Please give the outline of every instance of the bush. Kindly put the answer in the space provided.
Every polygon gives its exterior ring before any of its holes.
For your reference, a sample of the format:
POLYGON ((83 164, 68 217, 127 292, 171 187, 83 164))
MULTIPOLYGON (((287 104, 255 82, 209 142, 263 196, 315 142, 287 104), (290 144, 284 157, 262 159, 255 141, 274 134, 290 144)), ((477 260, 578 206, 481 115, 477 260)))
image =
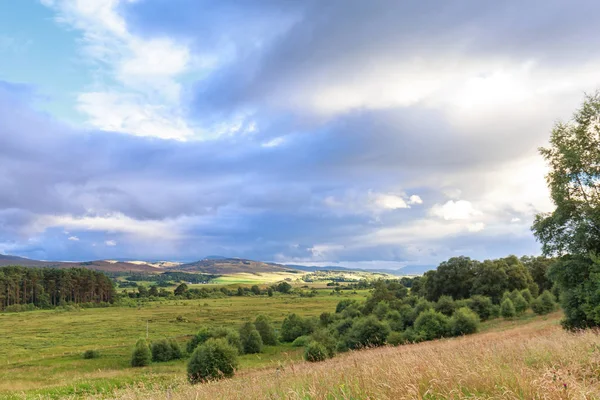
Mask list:
POLYGON ((243 351, 246 354, 253 354, 260 353, 262 350, 263 342, 260 334, 256 328, 251 322, 247 322, 240 328, 239 333, 242 345, 243 351))
POLYGON ((350 306, 355 305, 357 305, 357 302, 354 300, 347 299, 339 301, 336 307, 335 313, 340 313, 350 306))
POLYGON ((414 322, 414 329, 423 340, 430 340, 440 338, 445 336, 449 333, 450 323, 449 318, 443 314, 433 310, 429 310, 421 313, 414 322))
POLYGON ((390 332, 389 325, 385 322, 380 321, 374 316, 371 316, 359 319, 355 322, 350 330, 349 329, 347 343, 349 348, 354 349, 369 346, 379 346, 384 345, 390 332))
POLYGON ((327 351, 322 344, 315 341, 311 341, 305 349, 304 358, 306 361, 313 362, 323 361, 328 358, 327 351))
POLYGON ((83 354, 83 358, 86 359, 95 359, 100 357, 100 355, 99 351, 95 350, 86 350, 83 354))
POLYGON ((179 359, 183 358, 183 354, 180 346, 174 339, 170 339, 168 342, 171 349, 171 359, 179 359))
POLYGON ((389 306, 387 302, 379 302, 373 309, 373 313, 378 319, 382 320, 390 310, 389 306))
POLYGON ((478 329, 480 323, 480 319, 478 315, 473 311, 466 307, 464 307, 457 310, 452 317, 450 322, 451 330, 452 335, 457 336, 475 333, 478 329))
POLYGON ((275 331, 268 318, 262 315, 258 315, 254 323, 254 324, 262 339, 263 344, 268 345, 277 345, 277 340, 275 331))
POLYGON ((471 297, 471 298, 468 306, 479 316, 482 321, 487 320, 494 316, 494 305, 491 298, 485 296, 479 295, 475 295, 471 297))
POLYGON ((387 343, 393 346, 397 346, 405 343, 405 341, 403 333, 399 332, 395 332, 393 331, 388 335, 387 339, 387 343))
POLYGON ((314 324, 309 320, 301 317, 295 314, 289 314, 284 320, 282 324, 281 331, 281 337, 282 341, 287 342, 293 342, 297 338, 304 335, 308 335, 313 332, 315 324, 314 324))
POLYGON ((225 337, 229 345, 238 350, 238 353, 242 354, 244 351, 243 346, 240 335, 237 331, 231 330, 229 330, 225 337))
POLYGON ((522 315, 529 307, 529 305, 526 300, 520 292, 515 290, 511 295, 511 299, 515 308, 515 311, 517 315, 522 315))
POLYGON ((310 336, 306 336, 301 336, 297 338, 292 342, 292 346, 295 347, 303 347, 307 346, 311 339, 310 340, 310 336))
POLYGON ((501 306, 501 316, 508 319, 516 316, 516 311, 512 301, 510 298, 506 298, 502 301, 501 306))
POLYGON ((533 301, 531 305, 532 309, 535 313, 539 315, 543 315, 547 314, 556 310, 557 306, 554 297, 550 292, 546 290, 539 297, 533 301))
POLYGON ((166 339, 162 339, 151 344, 152 362, 164 362, 169 361, 173 359, 172 348, 170 344, 166 339))
POLYGON ((132 354, 131 363, 131 367, 141 367, 150 365, 152 356, 149 346, 145 339, 139 339, 136 343, 132 354))
POLYGON ((195 349, 188 363, 187 369, 188 379, 192 384, 209 380, 215 380, 233 376, 238 364, 237 357, 237 350, 228 344, 225 339, 209 339, 195 349))
POLYGON ((214 332, 211 328, 204 327, 199 330, 197 334, 191 338, 191 339, 187 344, 186 349, 188 354, 192 353, 198 345, 202 344, 212 337, 214 332))
POLYGON ((335 355, 336 351, 337 343, 336 339, 330 334, 330 332, 325 329, 322 329, 314 331, 310 337, 310 342, 316 342, 322 345, 325 349, 327 353, 327 356, 331 358, 335 355))
POLYGON ((523 297, 527 302, 529 305, 534 299, 534 298, 530 290, 531 289, 523 289, 522 291, 521 289, 521 294, 523 297))
POLYGON ((451 316, 454 312, 456 308, 455 302, 454 301, 451 296, 443 295, 438 300, 434 307, 435 310, 447 316, 451 316))

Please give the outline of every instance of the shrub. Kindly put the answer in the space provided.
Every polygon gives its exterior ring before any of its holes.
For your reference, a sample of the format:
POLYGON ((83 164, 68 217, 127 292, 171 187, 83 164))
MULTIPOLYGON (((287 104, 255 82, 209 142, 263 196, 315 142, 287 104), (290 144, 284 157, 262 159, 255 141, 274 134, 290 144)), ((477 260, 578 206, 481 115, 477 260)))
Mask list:
POLYGON ((447 316, 451 316, 454 312, 456 308, 456 306, 454 301, 451 296, 446 295, 442 295, 438 300, 434 307, 435 310, 447 316))
POLYGON ((515 290, 514 294, 511 295, 516 314, 518 315, 522 315, 527 310, 529 306, 527 302, 523 296, 520 292, 515 290))
POLYGON ((100 355, 99 351, 95 350, 86 350, 83 354, 83 358, 86 359, 95 359, 100 357, 100 355))
POLYGON ((281 337, 282 341, 287 342, 293 342, 297 337, 310 334, 314 329, 314 324, 310 320, 306 320, 299 316, 295 314, 289 314, 284 320, 282 324, 281 331, 281 337))
POLYGON ((487 320, 494 316, 494 305, 492 302, 491 298, 485 296, 479 295, 475 295, 471 297, 469 305, 468 305, 480 318, 483 321, 487 320))
POLYGON ((306 361, 313 362, 323 361, 328 358, 327 351, 322 344, 315 341, 311 341, 307 346, 304 353, 304 358, 306 361))
POLYGON ((174 359, 179 359, 183 358, 183 354, 180 346, 174 339, 170 339, 168 342, 171 349, 171 358, 174 359))
POLYGON ((385 319, 388 323, 392 331, 400 332, 404 330, 405 328, 405 324, 401 314, 397 310, 393 310, 389 312, 386 314, 385 319))
POLYGON ((300 336, 293 341, 292 344, 293 347, 303 347, 307 346, 311 339, 310 340, 310 336, 300 336))
POLYGON ((380 346, 384 344, 390 331, 389 325, 385 322, 380 321, 374 316, 370 316, 365 318, 362 318, 355 322, 348 333, 348 347, 354 349, 369 346, 380 346))
POLYGON ((473 311, 467 307, 463 307, 455 311, 454 315, 452 317, 450 322, 451 330, 452 335, 457 336, 463 335, 470 334, 477 332, 479 326, 480 320, 479 316, 473 311))
POLYGON ((417 343, 423 340, 421 336, 411 327, 408 327, 403 333, 402 331, 402 336, 403 344, 410 343, 417 343))
POLYGON ((141 367, 149 365, 152 357, 150 349, 145 339, 139 339, 136 343, 132 354, 131 363, 131 367, 141 367))
POLYGON ((346 299, 341 301, 337 304, 335 312, 338 313, 340 313, 350 306, 355 305, 358 303, 354 300, 346 299))
POLYGON ((510 298, 506 298, 502 301, 501 306, 501 313, 502 317, 507 318, 512 318, 516 316, 516 311, 512 301, 510 298))
POLYGON ((387 343, 394 346, 397 346, 406 342, 404 340, 404 335, 400 332, 395 332, 393 331, 388 335, 387 339, 387 343))
POLYGON ((429 310, 421 313, 414 322, 414 330, 425 340, 430 340, 446 336, 449 332, 449 318, 443 314, 433 310, 429 310))
POLYGON ((243 351, 246 354, 253 354, 260 353, 262 350, 263 342, 260 334, 256 328, 251 322, 247 322, 240 328, 239 333, 242 345, 243 351))
POLYGON ((322 329, 314 331, 310 337, 310 342, 316 342, 321 344, 325 349, 327 353, 327 356, 331 358, 335 355, 336 351, 337 344, 336 340, 330 333, 330 332, 325 329, 322 329))
POLYGON ((187 353, 190 354, 194 351, 197 346, 203 343, 212 337, 213 337, 213 330, 206 327, 204 327, 199 330, 197 334, 191 338, 186 347, 187 353))
POLYGON ((382 320, 390 310, 389 306, 387 302, 379 302, 374 308, 372 313, 379 319, 382 320))
POLYGON ((521 290, 521 294, 528 304, 532 304, 531 303, 534 299, 534 298, 529 288, 521 290))
POLYGON ((266 345, 277 345, 277 340, 275 331, 269 320, 266 316, 260 315, 256 317, 254 324, 262 339, 262 342, 266 345))
POLYGON ((331 313, 327 312, 324 312, 320 314, 319 318, 319 322, 321 326, 326 327, 332 323, 333 323, 335 319, 333 315, 331 313))
POLYGON ((237 359, 237 350, 228 344, 225 339, 209 339, 195 349, 188 363, 187 370, 188 378, 191 383, 203 382, 209 380, 215 380, 233 376, 238 364, 237 359))
POLYGON ((556 310, 557 306, 554 297, 550 292, 546 290, 539 297, 533 301, 531 305, 534 312, 539 315, 544 315, 556 310))
POLYGON ((163 362, 170 361, 173 357, 172 352, 172 348, 170 344, 166 339, 162 339, 151 344, 152 362, 163 362))
POLYGON ((231 330, 229 330, 225 337, 229 345, 238 350, 238 353, 242 354, 244 349, 243 350, 243 346, 240 335, 237 331, 231 330))

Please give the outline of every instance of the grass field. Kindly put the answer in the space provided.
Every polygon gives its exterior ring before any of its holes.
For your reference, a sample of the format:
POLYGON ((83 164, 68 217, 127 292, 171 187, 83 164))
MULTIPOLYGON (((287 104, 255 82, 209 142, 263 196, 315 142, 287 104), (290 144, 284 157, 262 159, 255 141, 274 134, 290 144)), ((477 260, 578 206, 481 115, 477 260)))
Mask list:
POLYGON ((144 386, 118 390, 109 398, 130 399, 301 399, 490 399, 600 399, 600 338, 596 332, 590 331, 574 334, 563 331, 559 325, 560 313, 547 317, 527 318, 515 321, 495 321, 485 326, 486 332, 463 337, 396 347, 387 347, 347 353, 317 364, 296 362, 283 368, 242 371, 232 379, 195 386, 187 385, 183 377, 171 383, 173 389, 144 386))
MULTIPOLYGON (((343 298, 365 299, 367 291, 352 295, 348 291, 340 296, 332 296, 330 290, 322 290, 316 297, 278 296, 271 297, 261 296, 233 297, 211 299, 152 302, 140 308, 115 307, 63 312, 55 310, 0 314, 0 398, 20 398, 59 397, 78 393, 82 395, 111 391, 116 387, 128 385, 143 385, 149 382, 166 384, 185 375, 185 361, 155 364, 147 368, 135 369, 129 367, 131 350, 137 338, 145 336, 147 326, 150 340, 166 337, 178 338, 183 345, 189 336, 204 325, 238 327, 242 322, 261 314, 271 317, 277 328, 288 313, 294 312, 305 316, 316 316, 325 311, 333 312, 338 301, 343 298), (83 360, 80 353, 88 349, 99 349, 102 355, 99 359, 83 360), (177 322, 177 316, 188 322, 177 322)), ((263 354, 241 356, 241 370, 279 364, 301 359, 301 351, 286 344, 274 347, 268 347, 263 354)))

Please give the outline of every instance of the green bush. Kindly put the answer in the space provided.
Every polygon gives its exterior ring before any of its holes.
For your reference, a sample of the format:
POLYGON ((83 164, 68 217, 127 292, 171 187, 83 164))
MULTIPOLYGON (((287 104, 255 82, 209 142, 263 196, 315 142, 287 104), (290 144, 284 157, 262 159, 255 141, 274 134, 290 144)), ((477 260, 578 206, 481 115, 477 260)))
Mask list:
POLYGON ((95 359, 100 357, 100 355, 99 351, 95 350, 86 350, 83 354, 83 358, 86 359, 95 359))
POLYGON ((308 335, 312 333, 316 324, 312 321, 308 319, 304 319, 296 314, 289 314, 284 320, 282 324, 281 331, 281 337, 282 341, 287 342, 293 342, 297 338, 304 335, 308 335))
POLYGON ((337 304, 335 312, 338 313, 340 313, 350 306, 357 305, 357 304, 356 300, 355 300, 346 299, 342 300, 337 304))
POLYGON ((162 339, 151 344, 152 362, 164 362, 169 361, 173 359, 172 348, 170 344, 166 339, 162 339))
POLYGON ((374 316, 360 318, 356 321, 348 333, 347 343, 349 348, 353 349, 370 346, 380 346, 385 344, 387 337, 391 330, 389 326, 386 322, 380 321, 374 316))
POLYGON ((423 339, 412 327, 408 327, 403 333, 402 331, 402 344, 413 343, 417 343, 423 340, 423 339))
POLYGON ((448 335, 450 326, 448 317, 443 314, 433 310, 427 310, 420 314, 415 321, 414 325, 414 329, 418 334, 421 337, 425 340, 430 340, 440 338, 448 335))
POLYGON ((521 290, 521 294, 528 304, 532 304, 531 303, 534 299, 534 298, 529 288, 521 290))
POLYGON ((209 339, 213 337, 214 332, 211 328, 204 327, 199 330, 197 334, 191 338, 191 340, 187 344, 186 349, 188 354, 192 353, 198 345, 202 344, 209 339))
POLYGON ((508 319, 516 316, 516 311, 512 301, 510 298, 506 298, 502 301, 501 306, 501 316, 508 319))
POLYGON ((241 354, 244 352, 243 346, 239 332, 233 330, 229 330, 226 335, 225 338, 227 341, 229 345, 238 350, 238 353, 241 354))
POLYGON ((531 305, 532 309, 535 313, 539 315, 543 315, 547 314, 556 310, 557 306, 554 297, 550 292, 546 290, 539 297, 533 301, 531 305))
POLYGON ((228 344, 225 339, 209 339, 195 349, 188 363, 187 369, 188 379, 192 384, 206 381, 219 379, 233 376, 238 364, 237 357, 237 350, 228 344))
POLYGON ((328 330, 324 329, 320 329, 313 332, 310 337, 310 342, 316 342, 321 344, 326 349, 327 355, 330 358, 334 356, 336 352, 337 343, 336 339, 332 336, 328 330))
POLYGON ((327 350, 325 348, 322 344, 315 341, 311 341, 307 346, 304 353, 304 358, 306 361, 313 362, 323 361, 328 358, 327 350))
POLYGON ((494 305, 490 297, 479 295, 473 295, 470 299, 468 306, 470 308, 476 313, 477 313, 481 320, 485 321, 489 319, 494 316, 494 305))
POLYGON ((436 303, 434 307, 435 311, 439 312, 447 316, 451 316, 454 312, 456 310, 456 306, 454 301, 452 297, 447 295, 442 295, 436 303))
POLYGON ((168 343, 171 349, 171 355, 172 359, 179 359, 183 358, 183 354, 180 345, 173 339, 169 339, 168 343))
POLYGON ((388 336, 387 339, 387 343, 393 346, 397 346, 401 344, 405 343, 403 333, 399 332, 392 331, 388 336))
POLYGON ((301 336, 297 338, 292 342, 292 346, 295 347, 303 347, 307 346, 311 339, 310 340, 310 336, 306 335, 305 336, 301 336))
POLYGON ((511 299, 515 308, 515 311, 517 315, 521 315, 525 313, 525 312, 529 307, 529 305, 526 300, 520 292, 515 289, 511 295, 511 299))
POLYGON ((254 324, 262 339, 263 344, 268 345, 277 345, 277 339, 275 331, 269 319, 266 316, 260 315, 256 317, 254 324))
POLYGON ((247 322, 240 328, 239 333, 242 345, 243 352, 246 354, 254 354, 262 352, 263 342, 260 334, 253 323, 247 322))
POLYGON ((387 302, 382 301, 382 302, 377 303, 373 310, 373 314, 379 319, 382 320, 385 316, 390 310, 389 306, 387 302))
POLYGON ((463 307, 455 311, 452 317, 450 322, 451 330, 452 335, 457 336, 475 333, 478 329, 480 323, 480 319, 478 315, 473 311, 467 307, 463 307))
POLYGON ((141 367, 150 365, 152 356, 149 346, 145 339, 139 339, 136 344, 132 353, 131 364, 132 367, 141 367))

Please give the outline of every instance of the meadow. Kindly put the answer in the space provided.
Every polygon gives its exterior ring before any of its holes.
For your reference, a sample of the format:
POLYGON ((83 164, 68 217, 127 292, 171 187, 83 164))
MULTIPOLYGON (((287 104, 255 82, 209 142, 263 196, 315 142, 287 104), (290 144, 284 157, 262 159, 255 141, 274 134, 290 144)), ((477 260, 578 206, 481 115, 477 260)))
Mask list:
MULTIPOLYGON (((369 292, 360 290, 355 294, 345 291, 339 295, 331 295, 332 290, 319 290, 315 297, 302 297, 291 295, 229 297, 212 299, 159 301, 146 303, 139 307, 117 307, 82 309, 73 308, 70 312, 62 309, 0 314, 0 398, 56 398, 69 395, 82 396, 98 393, 106 393, 128 385, 167 384, 185 376, 185 361, 156 363, 146 368, 133 368, 129 366, 131 351, 136 340, 148 334, 148 339, 175 338, 183 345, 201 326, 221 326, 236 327, 260 314, 270 317, 277 329, 286 315, 293 312, 305 316, 316 316, 325 311, 334 312, 337 302, 345 298, 364 300, 369 292), (89 349, 100 350, 101 358, 84 360, 81 353, 89 349)), ((241 371, 289 363, 302 359, 302 350, 286 344, 268 346, 262 354, 240 356, 241 371)))
POLYGON ((598 333, 590 330, 571 334, 559 326, 560 312, 543 317, 527 316, 515 321, 496 320, 483 326, 483 333, 467 336, 393 347, 386 347, 350 352, 317 364, 297 361, 282 367, 241 371, 234 378, 195 386, 187 385, 183 376, 172 382, 169 388, 156 384, 145 385, 117 390, 109 396, 103 395, 95 398, 115 398, 131 400, 146 399, 358 399, 548 399, 600 399, 600 340, 598 333))

